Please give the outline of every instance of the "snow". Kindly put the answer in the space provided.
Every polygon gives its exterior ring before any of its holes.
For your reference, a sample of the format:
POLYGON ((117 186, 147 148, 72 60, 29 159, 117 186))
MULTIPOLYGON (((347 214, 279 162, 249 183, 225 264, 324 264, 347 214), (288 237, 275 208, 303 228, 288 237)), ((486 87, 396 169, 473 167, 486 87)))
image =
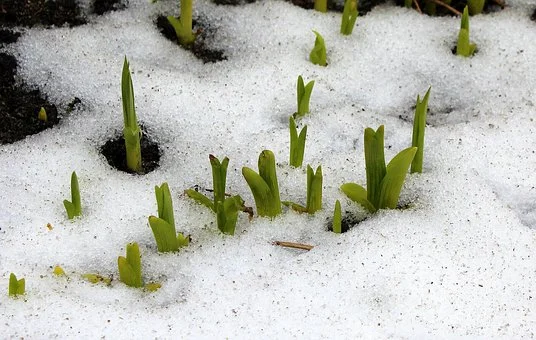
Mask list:
POLYGON ((471 38, 479 48, 470 60, 452 55, 460 20, 452 17, 430 17, 390 5, 379 6, 358 20, 352 36, 339 35, 340 14, 308 11, 282 1, 263 1, 238 7, 218 6, 206 0, 195 1, 195 11, 217 28, 211 47, 224 50, 229 60, 207 65, 163 37, 153 23, 159 14, 178 14, 175 1, 130 0, 128 9, 89 19, 89 24, 74 28, 28 29, 15 45, 6 48, 19 57, 18 77, 40 88, 62 109, 76 96, 82 99, 82 107, 64 118, 58 126, 13 144, 0 146, 0 287, 7 289, 0 297, 1 330, 5 337, 46 338, 102 337, 117 338, 423 338, 532 338, 536 327, 536 179, 536 120, 536 23, 528 19, 534 7, 530 1, 509 0, 506 10, 471 18, 471 38), (273 220, 240 216, 235 237, 220 235, 212 213, 183 196, 184 188, 213 185, 207 154, 230 158, 227 191, 241 195, 252 207, 255 203, 240 171, 244 165, 256 169, 258 154, 265 148, 275 152, 282 199, 305 203, 306 170, 288 167, 288 116, 296 110, 295 82, 300 73, 306 81, 315 80, 309 114, 300 123, 309 125, 304 164, 322 165, 324 176, 324 209, 311 217, 287 211, 273 220), (386 160, 410 145, 412 125, 398 117, 412 116, 417 93, 422 96, 430 85, 431 93, 423 174, 408 175, 401 197, 408 209, 380 211, 341 236, 325 230, 337 198, 343 203, 343 209, 364 217, 364 210, 345 198, 338 188, 345 182, 365 183, 363 128, 385 125, 386 160), (98 149, 122 128, 120 74, 125 54, 131 66, 138 117, 163 150, 159 169, 144 176, 133 176, 111 168, 98 149), (146 217, 157 212, 153 186, 168 182, 173 196, 177 229, 193 236, 191 246, 173 254, 158 254, 146 217), (118 281, 117 259, 133 241, 140 243, 144 280, 163 284, 155 294, 131 288, 118 281), (74 169, 79 177, 84 216, 68 221, 61 201, 69 197, 69 177, 74 169), (310 64, 307 57, 314 41, 313 28, 325 37, 329 65, 325 68, 310 64), (6 295, 10 272, 26 279, 26 296, 15 300, 6 295), (80 277, 86 272, 115 277, 110 286, 90 283, 80 277), (308 252, 274 246, 273 241, 299 242, 316 246, 308 252), (51 272, 59 264, 69 278, 55 277, 51 272))

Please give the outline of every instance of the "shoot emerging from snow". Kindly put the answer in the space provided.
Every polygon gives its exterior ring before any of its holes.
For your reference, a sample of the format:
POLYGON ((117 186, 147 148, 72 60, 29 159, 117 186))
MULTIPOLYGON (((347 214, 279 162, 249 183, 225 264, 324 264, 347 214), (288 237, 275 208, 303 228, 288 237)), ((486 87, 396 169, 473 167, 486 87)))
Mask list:
POLYGON ((73 170, 71 177, 71 201, 65 200, 63 202, 65 208, 69 219, 72 219, 77 216, 81 216, 81 201, 78 181, 76 173, 73 170))
POLYGON ((191 45, 195 42, 196 36, 192 30, 192 18, 193 0, 181 0, 180 2, 181 6, 180 17, 176 18, 172 16, 168 16, 167 19, 174 29, 177 37, 181 46, 187 47, 191 45))
POLYGON ((327 12, 327 0, 314 0, 314 9, 317 11, 325 13, 327 12))
POLYGON ((143 286, 141 271, 141 258, 138 245, 136 242, 127 244, 126 251, 126 257, 120 256, 118 258, 118 265, 120 280, 122 282, 129 286, 138 288, 143 286))
POLYGON ((336 200, 333 217, 332 228, 333 232, 338 234, 342 233, 342 215, 340 201, 336 200))
POLYGON ((125 142, 127 166, 129 170, 139 174, 142 170, 141 153, 141 146, 140 141, 142 133, 138 125, 135 109, 134 98, 134 94, 132 80, 130 74, 128 59, 125 56, 122 74, 122 79, 121 83, 122 95, 123 113, 124 123, 123 134, 125 142))
POLYGON ((428 103, 431 87, 427 91, 422 101, 421 102, 420 97, 418 94, 416 105, 413 124, 412 146, 417 147, 417 151, 413 160, 411 164, 411 173, 417 172, 422 173, 423 164, 424 146, 424 141, 426 122, 426 116, 428 107, 428 103))
POLYGON ((303 116, 309 112, 309 106, 311 94, 314 86, 314 80, 309 82, 305 86, 304 80, 300 74, 297 81, 297 112, 294 113, 294 118, 303 116))
POLYGON ((344 35, 351 35, 357 19, 358 15, 357 0, 345 0, 344 8, 342 16, 341 26, 340 29, 340 33, 344 35))
POLYGON ((323 38, 318 32, 313 30, 313 34, 314 33, 316 37, 314 46, 311 52, 310 53, 309 58, 312 63, 316 65, 325 66, 327 66, 327 53, 326 51, 325 42, 323 38))
POLYGON ((476 44, 470 42, 469 25, 469 18, 468 9, 467 5, 464 9, 461 20, 461 24, 456 48, 456 54, 461 56, 468 57, 472 56, 475 52, 476 48, 476 44))
POLYGON ((301 167, 303 163, 304 154, 305 146, 307 131, 307 126, 306 124, 298 134, 296 124, 294 118, 291 116, 289 119, 290 141, 290 149, 289 164, 294 167, 301 167))
POLYGON ((476 15, 482 13, 485 3, 486 0, 468 0, 467 3, 468 8, 470 16, 471 15, 476 15))
POLYGON ((25 293, 25 279, 23 278, 18 280, 15 274, 11 272, 9 280, 8 295, 11 297, 16 297, 20 295, 24 295, 25 293))
POLYGON ((314 214, 317 211, 322 209, 322 189, 323 177, 321 167, 319 165, 317 168, 315 173, 309 164, 307 167, 307 190, 306 205, 305 207, 295 203, 287 201, 285 201, 282 203, 299 212, 306 212, 310 214, 314 214))
POLYGON ((38 119, 44 122, 47 122, 48 120, 47 114, 45 108, 43 107, 41 107, 38 113, 38 119))

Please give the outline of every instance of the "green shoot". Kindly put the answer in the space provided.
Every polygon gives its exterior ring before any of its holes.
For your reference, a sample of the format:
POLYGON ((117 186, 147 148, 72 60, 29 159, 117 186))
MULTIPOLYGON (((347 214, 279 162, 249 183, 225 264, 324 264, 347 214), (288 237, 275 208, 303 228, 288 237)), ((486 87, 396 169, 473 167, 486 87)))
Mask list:
POLYGON ((316 37, 314 46, 311 52, 310 53, 309 58, 312 63, 316 65, 325 66, 327 66, 327 60, 325 43, 323 38, 318 32, 313 30, 313 34, 314 33, 316 37))
POLYGON ((172 201, 171 194, 167 183, 163 183, 160 187, 155 185, 155 193, 158 209, 158 217, 150 216, 148 220, 157 244, 158 252, 169 252, 176 251, 183 246, 188 245, 189 238, 180 233, 177 236, 175 225, 172 201))
POLYGON ((344 35, 351 35, 357 19, 358 15, 357 0, 345 0, 344 8, 342 16, 341 26, 340 29, 340 33, 344 35))
POLYGON ((301 167, 303 163, 304 154, 305 146, 307 131, 307 125, 304 126, 298 135, 296 124, 294 118, 291 116, 289 119, 290 141, 290 149, 289 164, 294 167, 301 167))
POLYGON ((428 106, 428 102, 431 88, 430 86, 421 102, 420 97, 418 94, 413 125, 412 146, 417 147, 417 151, 413 160, 411 164, 411 173, 417 172, 422 173, 423 164, 424 146, 424 139, 426 123, 426 118, 428 106))
POLYGON ((134 101, 134 93, 132 81, 130 74, 128 59, 125 56, 122 74, 122 79, 121 83, 122 95, 123 113, 124 123, 123 134, 125 142, 127 167, 132 171, 138 173, 142 171, 140 138, 142 134, 137 122, 134 101))
POLYGON ((62 267, 60 266, 55 266, 53 270, 53 274, 56 276, 66 276, 66 275, 62 267))
POLYGON ((486 0, 468 0, 467 3, 470 16, 471 15, 476 15, 482 13, 485 3, 486 0))
POLYGON ((327 12, 327 0, 314 0, 314 9, 317 11, 325 13, 327 12))
POLYGON ((122 282, 129 286, 138 288, 143 286, 141 271, 141 258, 138 245, 136 242, 127 244, 126 251, 126 258, 122 256, 118 256, 118 264, 120 280, 122 282))
POLYGON ((47 122, 48 120, 46 111, 44 107, 41 107, 38 113, 38 119, 44 122, 47 122))
POLYGON ((110 277, 103 276, 98 274, 88 273, 80 275, 86 280, 93 284, 102 283, 108 286, 111 285, 112 278, 110 277))
POLYGON ((413 0, 404 0, 404 7, 408 8, 412 8, 413 0))
POLYGON ((299 212, 306 212, 310 214, 313 214, 317 211, 322 209, 322 189, 323 177, 321 167, 319 165, 317 168, 315 173, 309 164, 307 167, 307 190, 306 205, 305 207, 295 203, 287 201, 282 202, 284 205, 289 206, 293 209, 299 212))
POLYGON ((469 29, 469 21, 468 8, 467 5, 464 9, 461 21, 461 25, 459 33, 458 38, 456 49, 456 54, 466 57, 469 57, 473 55, 476 49, 476 44, 470 42, 469 29))
POLYGON ((81 201, 78 181, 76 173, 73 170, 71 177, 71 201, 65 200, 63 202, 69 219, 72 219, 77 216, 81 216, 81 201))
POLYGON ((181 8, 180 17, 176 18, 172 16, 168 16, 167 18, 169 22, 173 27, 180 44, 181 45, 186 47, 191 45, 195 42, 196 36, 192 30, 192 14, 193 0, 180 0, 181 8))
POLYGON ((275 157, 272 151, 268 150, 263 150, 260 155, 258 162, 259 173, 257 173, 252 169, 245 167, 242 168, 242 173, 246 180, 253 194, 257 208, 257 212, 261 216, 275 217, 281 213, 281 204, 276 172, 275 161, 275 157))
POLYGON ((11 273, 10 275, 8 291, 8 295, 12 297, 15 297, 19 295, 24 295, 25 293, 25 279, 23 278, 18 280, 15 274, 11 273))
POLYGON ((204 195, 192 189, 186 190, 186 194, 191 198, 195 200, 199 203, 206 206, 216 213, 218 229, 222 232, 229 235, 234 235, 234 233, 238 216, 238 212, 243 210, 244 206, 244 202, 240 196, 238 195, 226 198, 225 190, 227 170, 229 160, 226 156, 221 163, 214 155, 209 155, 209 159, 212 167, 213 183, 213 189, 214 197, 213 201, 204 195))
POLYGON ((417 150, 416 146, 405 149, 396 155, 386 167, 384 153, 384 127, 382 124, 376 132, 370 128, 365 129, 364 137, 365 157, 367 180, 367 189, 355 183, 346 183, 341 186, 341 190, 352 200, 360 204, 370 212, 375 212, 379 209, 392 209, 396 208, 401 189, 405 180, 406 174, 417 150))
POLYGON ((314 80, 309 82, 305 86, 302 76, 300 75, 297 82, 297 112, 294 113, 294 118, 303 116, 309 112, 309 104, 311 95, 314 85, 314 80))
POLYGON ((342 215, 340 201, 336 200, 334 211, 332 229, 334 233, 338 233, 338 234, 342 233, 342 215))

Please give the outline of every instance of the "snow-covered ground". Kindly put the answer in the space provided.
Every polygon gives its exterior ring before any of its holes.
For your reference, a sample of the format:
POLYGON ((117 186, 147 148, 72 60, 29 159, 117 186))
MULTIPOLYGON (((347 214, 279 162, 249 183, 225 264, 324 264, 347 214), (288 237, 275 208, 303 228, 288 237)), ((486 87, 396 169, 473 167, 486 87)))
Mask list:
POLYGON ((43 90, 54 103, 64 108, 76 95, 84 105, 53 128, 0 149, 0 288, 1 335, 16 338, 293 338, 533 338, 536 330, 536 23, 528 18, 534 9, 532 0, 508 0, 508 8, 496 13, 471 17, 471 38, 478 46, 478 54, 468 59, 451 54, 459 31, 458 17, 431 17, 391 5, 377 7, 359 20, 352 36, 339 35, 340 14, 305 10, 282 1, 263 1, 238 7, 217 6, 206 0, 195 1, 195 11, 218 29, 210 46, 224 50, 229 60, 206 65, 162 36, 153 23, 158 14, 178 14, 175 1, 130 0, 129 9, 91 18, 89 24, 74 28, 30 29, 8 50, 19 57, 19 77, 43 90), (288 167, 288 117, 296 110, 295 82, 300 73, 306 81, 315 80, 309 115, 300 121, 309 126, 304 164, 322 165, 324 176, 324 209, 312 217, 287 211, 273 220, 240 216, 235 237, 219 234, 213 213, 183 196, 183 190, 196 185, 211 188, 212 182, 208 154, 230 158, 227 191, 241 195, 251 207, 255 203, 240 171, 244 165, 256 169, 258 155, 264 148, 275 152, 282 199, 305 202, 306 170, 288 167), (378 212, 341 236, 327 231, 326 223, 338 198, 345 210, 364 216, 364 210, 345 198, 338 188, 345 182, 365 183, 363 129, 385 125, 386 160, 410 145, 412 125, 398 116, 411 116, 417 95, 432 85, 423 174, 409 174, 400 199, 410 208, 378 212), (138 117, 164 151, 157 171, 135 177, 110 167, 98 149, 122 128, 120 80, 124 55, 130 60, 138 117), (173 254, 159 254, 146 218, 157 211, 153 187, 167 181, 173 194, 177 229, 193 236, 191 246, 173 254), (163 283, 155 294, 129 287, 118 281, 117 256, 124 254, 127 242, 140 243, 144 280, 163 283), (79 177, 84 216, 73 221, 68 220, 61 201, 69 197, 69 177, 74 169, 79 177), (313 66, 307 59, 314 41, 313 28, 324 36, 328 52, 328 67, 313 66), (15 300, 6 296, 10 271, 26 279, 26 296, 15 300), (80 277, 86 272, 114 276, 111 286, 90 283, 80 277), (274 246, 273 241, 293 241, 315 246, 308 252, 274 246), (55 277, 51 269, 60 264, 69 278, 55 277))

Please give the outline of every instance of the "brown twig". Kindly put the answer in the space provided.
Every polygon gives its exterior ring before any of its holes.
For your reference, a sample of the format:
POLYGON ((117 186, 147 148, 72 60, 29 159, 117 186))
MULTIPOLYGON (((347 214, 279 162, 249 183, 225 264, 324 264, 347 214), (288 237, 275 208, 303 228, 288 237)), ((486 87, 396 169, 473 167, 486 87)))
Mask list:
POLYGON ((459 16, 463 15, 462 14, 462 13, 449 5, 439 0, 429 0, 436 4, 442 6, 446 8, 455 14, 459 16))
POLYGON ((287 247, 296 249, 300 249, 309 251, 309 250, 313 249, 314 246, 309 245, 300 243, 289 242, 281 241, 276 241, 272 244, 284 247, 287 247))
POLYGON ((414 5, 415 4, 417 12, 420 14, 424 14, 423 13, 418 2, 418 0, 413 0, 414 5))

